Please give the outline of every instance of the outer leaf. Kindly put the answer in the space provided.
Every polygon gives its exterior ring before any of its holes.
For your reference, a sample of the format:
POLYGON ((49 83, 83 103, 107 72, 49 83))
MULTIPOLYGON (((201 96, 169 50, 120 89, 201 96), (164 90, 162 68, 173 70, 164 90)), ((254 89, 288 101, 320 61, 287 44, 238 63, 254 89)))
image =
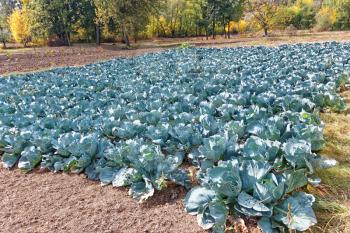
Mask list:
POLYGON ((207 207, 209 203, 216 198, 216 193, 212 190, 209 189, 205 187, 196 186, 189 192, 187 194, 184 200, 185 206, 187 213, 194 215, 198 214, 206 205, 207 207))
POLYGON ((299 231, 305 231, 309 228, 317 223, 316 217, 312 209, 312 205, 316 199, 312 195, 301 192, 295 194, 287 199, 280 205, 275 208, 276 214, 274 217, 277 221, 281 221, 291 229, 299 231))

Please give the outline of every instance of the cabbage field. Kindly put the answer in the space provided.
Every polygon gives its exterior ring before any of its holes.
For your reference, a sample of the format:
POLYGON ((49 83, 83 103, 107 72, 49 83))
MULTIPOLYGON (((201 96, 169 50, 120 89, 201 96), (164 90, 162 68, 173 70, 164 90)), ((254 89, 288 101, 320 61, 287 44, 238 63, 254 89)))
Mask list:
POLYGON ((324 169, 335 165, 336 161, 322 157, 317 153, 324 147, 323 126, 318 113, 323 110, 342 111, 347 107, 337 92, 349 81, 350 44, 326 43, 287 46, 215 49, 199 48, 176 49, 125 59, 120 59, 74 68, 61 68, 43 72, 4 77, 0 79, 0 138, 1 158, 3 166, 10 169, 16 166, 27 173, 37 167, 55 172, 84 173, 87 178, 116 187, 129 186, 129 195, 141 202, 146 201, 157 190, 162 190, 174 184, 184 186, 188 191, 184 203, 187 213, 197 216, 198 224, 205 229, 211 229, 215 232, 224 232, 228 216, 242 216, 256 218, 263 233, 286 232, 290 229, 303 231, 318 223, 312 208, 315 197, 302 191, 307 184, 317 186, 322 181, 313 174, 318 169, 324 169))

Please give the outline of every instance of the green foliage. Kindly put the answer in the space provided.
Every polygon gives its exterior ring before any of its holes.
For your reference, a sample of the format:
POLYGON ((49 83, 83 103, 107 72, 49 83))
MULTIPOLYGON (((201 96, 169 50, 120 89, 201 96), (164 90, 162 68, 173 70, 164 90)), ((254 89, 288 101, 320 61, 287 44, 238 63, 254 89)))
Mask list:
POLYGON ((183 43, 179 46, 177 47, 180 49, 186 49, 191 48, 194 46, 190 44, 191 43, 186 42, 184 43, 183 43))
POLYGON ((324 31, 333 29, 337 19, 337 13, 335 9, 330 7, 322 7, 316 16, 316 22, 315 29, 319 31, 324 31))
POLYGON ((78 25, 79 26, 84 27, 91 32, 91 27, 94 28, 94 8, 91 1, 89 0, 74 1, 70 0, 53 0, 55 1, 47 0, 37 0, 35 1, 30 1, 27 7, 33 10, 33 19, 32 32, 35 37, 40 38, 44 38, 48 39, 54 37, 58 38, 65 44, 70 45, 71 36, 74 31, 74 26, 78 25))
POLYGON ((138 34, 144 30, 148 24, 151 16, 158 13, 158 10, 161 6, 163 0, 119 0, 115 1, 95 0, 95 4, 97 11, 97 15, 99 23, 103 24, 109 27, 109 30, 116 31, 121 35, 125 43, 129 46, 130 44, 129 37, 133 36, 135 40, 138 36, 138 34))
POLYGON ((312 28, 315 24, 316 21, 315 18, 317 12, 315 7, 311 5, 307 4, 301 4, 300 9, 297 11, 295 16, 293 20, 293 24, 296 28, 301 29, 308 29, 312 28))
POLYGON ((336 13, 336 20, 335 25, 334 25, 336 29, 345 30, 350 29, 350 1, 348 0, 325 0, 323 4, 325 7, 329 7, 330 8, 335 9, 336 13))
POLYGON ((2 17, 0 14, 0 43, 3 43, 3 48, 6 48, 6 43, 10 38, 10 30, 9 30, 7 22, 5 17, 2 17))
POLYGON ((273 16, 272 21, 273 28, 282 29, 286 29, 286 28, 294 23, 294 19, 296 16, 295 12, 291 7, 287 6, 280 6, 276 11, 275 15, 273 16))

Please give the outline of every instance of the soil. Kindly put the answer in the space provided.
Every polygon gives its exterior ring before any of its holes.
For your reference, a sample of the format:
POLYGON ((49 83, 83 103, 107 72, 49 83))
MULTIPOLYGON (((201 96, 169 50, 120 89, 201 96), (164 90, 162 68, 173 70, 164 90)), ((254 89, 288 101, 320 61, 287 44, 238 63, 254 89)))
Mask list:
POLYGON ((162 50, 162 48, 125 49, 121 49, 111 45, 112 46, 81 46, 54 48, 48 48, 48 47, 32 49, 28 51, 13 52, 4 53, 0 53, 0 75, 3 74, 32 71, 43 70, 50 68, 66 66, 78 66, 100 61, 111 59, 115 57, 127 57, 134 56, 150 52, 154 52, 162 50))
MULTIPOLYGON (((274 46, 284 44, 319 42, 333 41, 346 42, 350 41, 350 32, 346 31, 340 32, 325 32, 319 33, 304 31, 296 32, 274 32, 268 37, 264 37, 255 35, 233 36, 228 40, 218 35, 215 40, 210 37, 207 41, 205 37, 182 38, 161 38, 149 40, 139 41, 138 44, 132 45, 132 49, 126 49, 122 44, 102 44, 100 47, 93 44, 76 44, 71 47, 41 47, 37 48, 17 49, 15 44, 15 49, 0 50, 0 75, 12 73, 24 72, 42 70, 55 67, 70 66, 78 66, 100 61, 111 59, 117 57, 127 57, 144 54, 144 53, 161 51, 167 49, 177 47, 185 43, 200 47, 226 47, 249 46, 263 45, 268 46, 274 46)), ((8 46, 13 47, 13 45, 8 46)))
POLYGON ((117 189, 110 186, 101 187, 99 183, 87 180, 83 175, 72 175, 36 172, 28 174, 23 174, 17 169, 9 171, 0 167, 0 232, 32 233, 57 232, 72 232, 77 233, 81 232, 126 233, 166 233, 198 233, 205 232, 197 224, 196 217, 185 213, 182 201, 186 192, 183 188, 178 187, 158 193, 144 204, 138 203, 128 196, 127 189, 117 189))

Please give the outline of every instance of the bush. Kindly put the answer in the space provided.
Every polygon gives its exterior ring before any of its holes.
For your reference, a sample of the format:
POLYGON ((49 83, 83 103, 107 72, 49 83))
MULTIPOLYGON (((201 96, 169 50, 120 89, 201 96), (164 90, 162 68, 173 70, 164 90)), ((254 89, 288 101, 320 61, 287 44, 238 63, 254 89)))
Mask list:
POLYGON ((296 15, 295 11, 290 7, 284 6, 278 8, 275 15, 272 20, 273 27, 277 29, 285 29, 291 25, 296 15))
POLYGON ((293 20, 293 25, 299 29, 308 29, 312 28, 315 24, 316 8, 316 6, 313 0, 298 0, 291 9, 295 12, 295 16, 293 20))
POLYGON ((350 0, 345 0, 343 1, 342 1, 336 5, 337 7, 337 17, 336 21, 335 26, 337 29, 345 30, 350 29, 350 0))
MULTIPOLYGON (((237 22, 232 21, 228 24, 230 24, 229 26, 230 32, 235 32, 241 34, 243 34, 249 31, 250 27, 249 22, 248 22, 244 20, 241 20, 237 22)), ((226 32, 228 32, 228 27, 226 27, 226 32)))
POLYGON ((316 16, 316 22, 315 29, 318 31, 324 31, 331 30, 336 22, 337 20, 337 13, 335 9, 328 7, 322 7, 316 16))

